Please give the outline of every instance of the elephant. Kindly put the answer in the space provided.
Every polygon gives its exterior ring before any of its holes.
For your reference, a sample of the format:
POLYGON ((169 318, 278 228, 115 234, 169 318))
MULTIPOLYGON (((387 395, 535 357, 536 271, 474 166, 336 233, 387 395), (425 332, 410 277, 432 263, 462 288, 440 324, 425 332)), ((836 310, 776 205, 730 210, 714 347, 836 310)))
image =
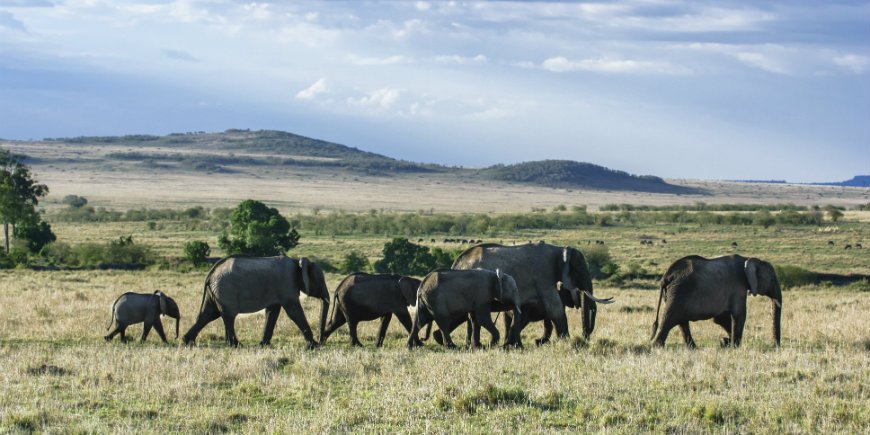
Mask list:
POLYGON ((413 348, 423 344, 419 337, 419 330, 433 321, 443 330, 443 344, 449 348, 455 348, 455 343, 451 340, 447 326, 460 323, 470 317, 472 324, 475 347, 480 347, 480 328, 484 327, 493 335, 491 345, 498 344, 499 334, 491 318, 491 307, 494 302, 510 306, 517 316, 521 313, 517 283, 513 277, 498 270, 475 269, 463 270, 440 269, 432 272, 425 276, 417 291, 416 312, 414 323, 408 339, 408 347, 413 348))
POLYGON ((412 320, 407 307, 415 305, 417 289, 422 281, 414 278, 392 274, 379 274, 355 273, 344 278, 334 292, 333 314, 321 337, 322 345, 331 334, 345 323, 348 324, 352 346, 362 346, 357 335, 357 323, 363 321, 382 319, 377 340, 377 348, 382 346, 391 319, 394 314, 409 333, 412 327, 412 320))
POLYGON ((660 285, 660 295, 653 330, 654 345, 663 346, 671 329, 675 326, 680 326, 687 346, 694 349, 695 343, 689 330, 689 322, 710 319, 726 330, 728 337, 721 339, 721 345, 738 347, 741 343, 746 314, 747 289, 753 296, 764 295, 772 299, 773 325, 773 335, 776 346, 780 346, 781 330, 782 292, 773 267, 770 263, 754 258, 747 258, 737 255, 731 255, 709 259, 698 256, 688 256, 675 261, 663 275, 660 285), (663 299, 666 303, 659 330, 659 313, 663 299))
POLYGON ((239 342, 236 336, 234 322, 238 314, 255 312, 265 309, 267 317, 260 345, 265 346, 270 344, 276 322, 282 308, 301 331, 309 348, 317 346, 299 299, 300 291, 310 296, 321 300, 320 329, 322 337, 329 304, 329 295, 323 271, 318 265, 304 257, 298 260, 282 256, 267 257, 231 256, 219 260, 206 275, 201 305, 197 321, 187 332, 183 338, 185 344, 192 344, 201 330, 209 323, 221 317, 224 323, 227 343, 231 346, 238 346, 239 342))
MULTIPOLYGON (((515 278, 520 292, 520 304, 524 315, 506 331, 505 345, 522 346, 520 335, 523 328, 533 319, 528 316, 538 313, 545 323, 545 334, 536 341, 540 345, 548 341, 554 323, 558 337, 568 337, 567 317, 557 289, 566 289, 570 293, 574 307, 582 308, 583 336, 588 338, 594 329, 598 303, 608 304, 613 302, 612 298, 602 299, 594 297, 591 277, 582 252, 570 247, 561 247, 543 243, 512 246, 505 246, 498 244, 481 244, 468 249, 459 255, 452 265, 452 269, 463 270, 478 268, 499 269, 515 278)), ((502 304, 495 304, 492 311, 509 311, 512 307, 502 304)), ((454 330, 458 323, 448 325, 447 331, 454 330)), ((440 334, 436 331, 435 340, 441 339, 440 334)))
POLYGON ((118 297, 112 305, 112 316, 107 331, 115 324, 115 329, 103 338, 107 341, 111 341, 116 334, 120 334, 120 340, 126 344, 127 338, 125 334, 126 329, 129 325, 144 322, 144 326, 141 341, 145 341, 152 327, 156 330, 162 341, 167 342, 160 316, 165 315, 175 319, 176 340, 178 338, 179 324, 181 317, 177 302, 159 290, 152 293, 139 293, 127 292, 118 297))

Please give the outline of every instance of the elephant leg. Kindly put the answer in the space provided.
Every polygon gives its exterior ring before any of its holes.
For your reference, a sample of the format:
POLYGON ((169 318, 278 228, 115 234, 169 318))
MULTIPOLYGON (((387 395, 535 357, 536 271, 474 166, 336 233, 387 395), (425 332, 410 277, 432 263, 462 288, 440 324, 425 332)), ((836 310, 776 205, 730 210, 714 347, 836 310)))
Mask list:
POLYGON ((543 335, 539 338, 535 340, 536 346, 540 346, 549 342, 552 334, 553 328, 553 324, 548 318, 543 320, 544 331, 543 335))
POLYGON ((505 345, 507 345, 507 342, 510 338, 511 330, 513 325, 514 319, 513 313, 510 311, 505 311, 503 314, 503 322, 505 338, 505 345))
POLYGON ((281 306, 279 305, 273 305, 266 308, 266 319, 263 332, 262 339, 260 343, 261 346, 266 346, 270 345, 278 318, 280 314, 281 306))
POLYGON ((216 304, 212 300, 207 300, 198 316, 195 324, 187 331, 183 337, 184 344, 189 344, 193 343, 201 330, 207 325, 220 317, 220 313, 216 304))
POLYGON ((388 314, 381 317, 381 322, 380 327, 378 333, 378 337, 376 347, 382 347, 388 327, 392 318, 392 314, 388 314))
POLYGON ((479 316, 479 313, 475 313, 470 316, 470 322, 466 323, 471 325, 471 331, 467 331, 466 348, 481 348, 483 347, 480 341, 480 330, 481 326, 482 316, 479 316))
POLYGON ((410 349, 415 347, 422 346, 423 344, 419 337, 419 332, 421 328, 425 327, 428 323, 432 321, 430 314, 427 309, 418 302, 416 312, 407 343, 407 347, 410 349))
POLYGON ((731 315, 727 312, 714 317, 714 322, 722 327, 726 332, 728 336, 722 338, 720 342, 720 347, 726 347, 730 346, 731 340, 732 329, 731 325, 732 325, 731 315))
POLYGON ((696 348, 696 345, 691 335, 689 324, 689 322, 684 322, 678 325, 682 332, 684 339, 685 344, 692 349, 696 348))
POLYGON ((744 326, 746 318, 745 313, 740 315, 732 315, 732 332, 731 336, 732 340, 732 347, 739 347, 741 343, 744 326))
POLYGON ((129 325, 124 325, 118 328, 120 328, 119 334, 120 332, 120 339, 122 343, 127 343, 128 340, 126 334, 126 330, 128 326, 129 325))
POLYGON ((653 341, 653 345, 657 347, 663 347, 670 331, 670 330, 680 322, 676 321, 675 316, 666 309, 658 331, 653 341))
POLYGON ((352 346, 356 346, 361 347, 363 346, 359 339, 357 334, 357 330, 358 322, 352 320, 348 321, 349 333, 351 340, 352 346))
POLYGON ((158 318, 154 323, 154 329, 162 341, 163 343, 167 343, 167 340, 164 331, 162 323, 162 321, 158 318))
POLYGON ((121 332, 122 328, 121 324, 116 323, 115 327, 116 328, 107 335, 103 337, 107 342, 113 340, 114 336, 121 332))
POLYGON ((398 310, 393 313, 409 334, 413 326, 412 320, 407 310, 398 310))
POLYGON ((435 321, 437 325, 442 332, 443 335, 444 345, 445 346, 451 349, 455 349, 456 347, 450 336, 449 328, 452 324, 451 320, 448 316, 440 315, 435 314, 435 321))
POLYGON ((513 347, 522 348, 523 346, 521 340, 521 332, 530 322, 530 318, 524 314, 520 314, 519 319, 515 319, 511 330, 509 331, 503 346, 504 348, 513 347))
POLYGON ((235 330, 234 322, 235 322, 236 315, 229 313, 225 310, 221 316, 224 323, 225 329, 226 340, 228 345, 232 347, 238 347, 240 343, 239 342, 236 335, 235 330))
POLYGON ((284 310, 293 322, 295 323, 302 333, 306 341, 308 347, 311 348, 318 346, 318 344, 314 339, 313 335, 302 308, 298 301, 295 301, 284 305, 284 310))
POLYGON ((143 332, 141 338, 142 342, 146 341, 148 335, 153 326, 153 322, 147 322, 147 320, 144 324, 143 328, 143 332))
POLYGON ((342 309, 336 309, 333 317, 328 324, 325 329, 322 335, 322 340, 321 345, 325 343, 325 342, 332 333, 347 322, 347 318, 344 313, 342 309))
POLYGON ((496 326, 492 321, 490 312, 488 308, 482 310, 476 314, 477 319, 476 338, 479 346, 479 335, 480 327, 484 328, 491 334, 490 346, 496 346, 500 339, 500 335, 496 326))
MULTIPOLYGON (((447 329, 448 333, 452 333, 456 328, 464 322, 467 321, 467 317, 463 318, 462 317, 452 321, 451 321, 447 329)), ((437 343, 443 345, 444 341, 443 337, 444 333, 441 328, 439 324, 439 329, 433 332, 433 337, 437 343)), ((469 332, 468 327, 466 332, 469 332)))

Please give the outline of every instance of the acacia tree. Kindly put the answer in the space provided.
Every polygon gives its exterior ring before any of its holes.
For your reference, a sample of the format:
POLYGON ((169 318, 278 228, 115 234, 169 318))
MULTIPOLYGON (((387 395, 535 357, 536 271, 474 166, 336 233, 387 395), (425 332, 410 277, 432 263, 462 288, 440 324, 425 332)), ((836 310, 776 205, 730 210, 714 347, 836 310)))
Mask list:
POLYGON ((29 168, 16 157, 6 150, 0 149, 0 218, 3 222, 3 229, 5 253, 9 255, 9 228, 10 224, 14 226, 21 223, 27 224, 32 228, 40 228, 40 233, 50 232, 50 227, 41 222, 35 208, 40 198, 44 197, 48 192, 47 186, 38 183, 33 179, 29 168))
POLYGON ((230 231, 219 236, 218 244, 228 254, 243 254, 263 256, 281 255, 297 245, 300 237, 296 230, 291 228, 289 223, 275 208, 271 208, 256 200, 244 200, 232 212, 230 218, 230 231))

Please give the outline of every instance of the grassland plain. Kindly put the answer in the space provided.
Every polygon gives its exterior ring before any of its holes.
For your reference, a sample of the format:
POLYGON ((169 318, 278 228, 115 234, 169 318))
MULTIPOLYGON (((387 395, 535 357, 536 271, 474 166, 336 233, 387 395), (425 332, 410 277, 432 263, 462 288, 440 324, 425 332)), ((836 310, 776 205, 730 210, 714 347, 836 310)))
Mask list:
MULTIPOLYGON (((147 343, 103 343, 111 302, 122 292, 164 290, 178 301, 183 313, 182 331, 191 325, 200 302, 204 271, 43 271, 13 270, 0 272, 0 294, 5 308, 0 320, 0 431, 71 433, 371 433, 660 432, 685 433, 867 433, 870 429, 870 334, 866 323, 870 292, 810 285, 785 292, 782 349, 772 348, 770 301, 751 297, 744 345, 740 350, 720 349, 717 344, 724 332, 709 321, 692 325, 700 350, 688 351, 675 330, 666 349, 650 349, 648 341, 658 295, 651 280, 632 282, 624 289, 597 282, 596 294, 615 297, 618 303, 600 307, 596 329, 589 343, 576 338, 525 350, 444 351, 431 343, 415 352, 404 349, 406 334, 396 321, 391 325, 384 349, 350 349, 346 327, 332 336, 324 348, 306 352, 299 331, 282 315, 271 348, 255 347, 263 325, 263 314, 245 315, 237 324, 243 349, 226 349, 220 321, 207 326, 194 348, 161 344, 153 333, 147 343)), ((614 261, 624 267, 636 263, 651 273, 661 273, 673 259, 691 253, 712 256, 736 252, 822 272, 868 274, 868 250, 843 250, 843 243, 870 239, 870 230, 862 213, 849 213, 849 221, 833 227, 761 227, 670 225, 618 226, 559 231, 534 231, 481 238, 510 244, 541 240, 585 248, 593 240, 604 240, 614 261), (652 247, 638 243, 646 235, 658 238, 652 247)), ((153 245, 161 255, 180 255, 184 240, 215 240, 212 231, 190 230, 184 222, 161 221, 159 229, 150 230, 146 223, 54 224, 60 239, 68 243, 107 240, 132 234, 137 242, 153 245)), ((337 261, 351 249, 375 259, 387 236, 329 237, 303 233, 302 243, 290 253, 337 261)), ((365 344, 372 347, 377 324, 367 322, 359 330, 365 344)), ((572 337, 579 337, 579 312, 569 312, 572 337)), ((305 301, 309 322, 316 325, 317 301, 305 301)), ((542 328, 535 324, 526 330, 524 340, 529 345, 542 328)), ((328 273, 328 286, 333 290, 342 276, 328 273)), ((441 242, 444 236, 433 235, 436 246, 455 247, 441 242)), ((135 338, 141 331, 141 324, 127 330, 135 338)))

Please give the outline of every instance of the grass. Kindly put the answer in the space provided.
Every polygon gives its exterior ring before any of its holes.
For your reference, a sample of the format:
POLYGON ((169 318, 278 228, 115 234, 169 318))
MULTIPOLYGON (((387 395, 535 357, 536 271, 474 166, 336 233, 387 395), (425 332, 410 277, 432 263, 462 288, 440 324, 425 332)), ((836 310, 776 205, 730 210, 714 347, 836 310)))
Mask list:
MULTIPOLYGON (((404 330, 393 321, 383 350, 373 349, 377 322, 361 324, 360 333, 366 349, 349 348, 346 329, 339 330, 324 348, 306 352, 299 332, 285 316, 280 318, 271 349, 256 346, 264 318, 259 314, 243 317, 236 323, 244 347, 232 350, 223 345, 220 321, 207 326, 194 348, 161 344, 153 334, 146 343, 103 343, 111 301, 121 292, 163 290, 178 300, 184 316, 182 330, 188 327, 199 304, 202 272, 181 273, 169 271, 115 272, 109 271, 44 272, 17 270, 0 272, 0 295, 7 310, 0 320, 0 363, 5 368, 0 389, 0 431, 192 433, 278 432, 283 433, 412 432, 441 433, 470 432, 714 432, 768 433, 821 432, 861 433, 870 430, 870 404, 865 386, 870 379, 870 354, 864 314, 870 309, 870 293, 818 287, 785 293, 782 349, 771 347, 769 301, 751 297, 743 349, 720 349, 717 344, 722 332, 709 321, 691 325, 700 350, 686 350, 676 330, 665 349, 650 349, 647 340, 654 313, 642 307, 655 306, 657 292, 600 288, 598 293, 615 296, 618 304, 600 308, 595 333, 588 343, 579 338, 579 311, 569 311, 573 339, 517 351, 487 350, 444 351, 430 342, 422 349, 406 351, 404 330)), ((536 324, 527 329, 523 340, 529 345, 542 328, 536 324)), ((311 324, 316 322, 317 302, 304 301, 311 324)), ((131 326, 128 334, 137 338, 142 326, 131 326)), ((331 289, 338 283, 338 275, 328 277, 331 289)))

